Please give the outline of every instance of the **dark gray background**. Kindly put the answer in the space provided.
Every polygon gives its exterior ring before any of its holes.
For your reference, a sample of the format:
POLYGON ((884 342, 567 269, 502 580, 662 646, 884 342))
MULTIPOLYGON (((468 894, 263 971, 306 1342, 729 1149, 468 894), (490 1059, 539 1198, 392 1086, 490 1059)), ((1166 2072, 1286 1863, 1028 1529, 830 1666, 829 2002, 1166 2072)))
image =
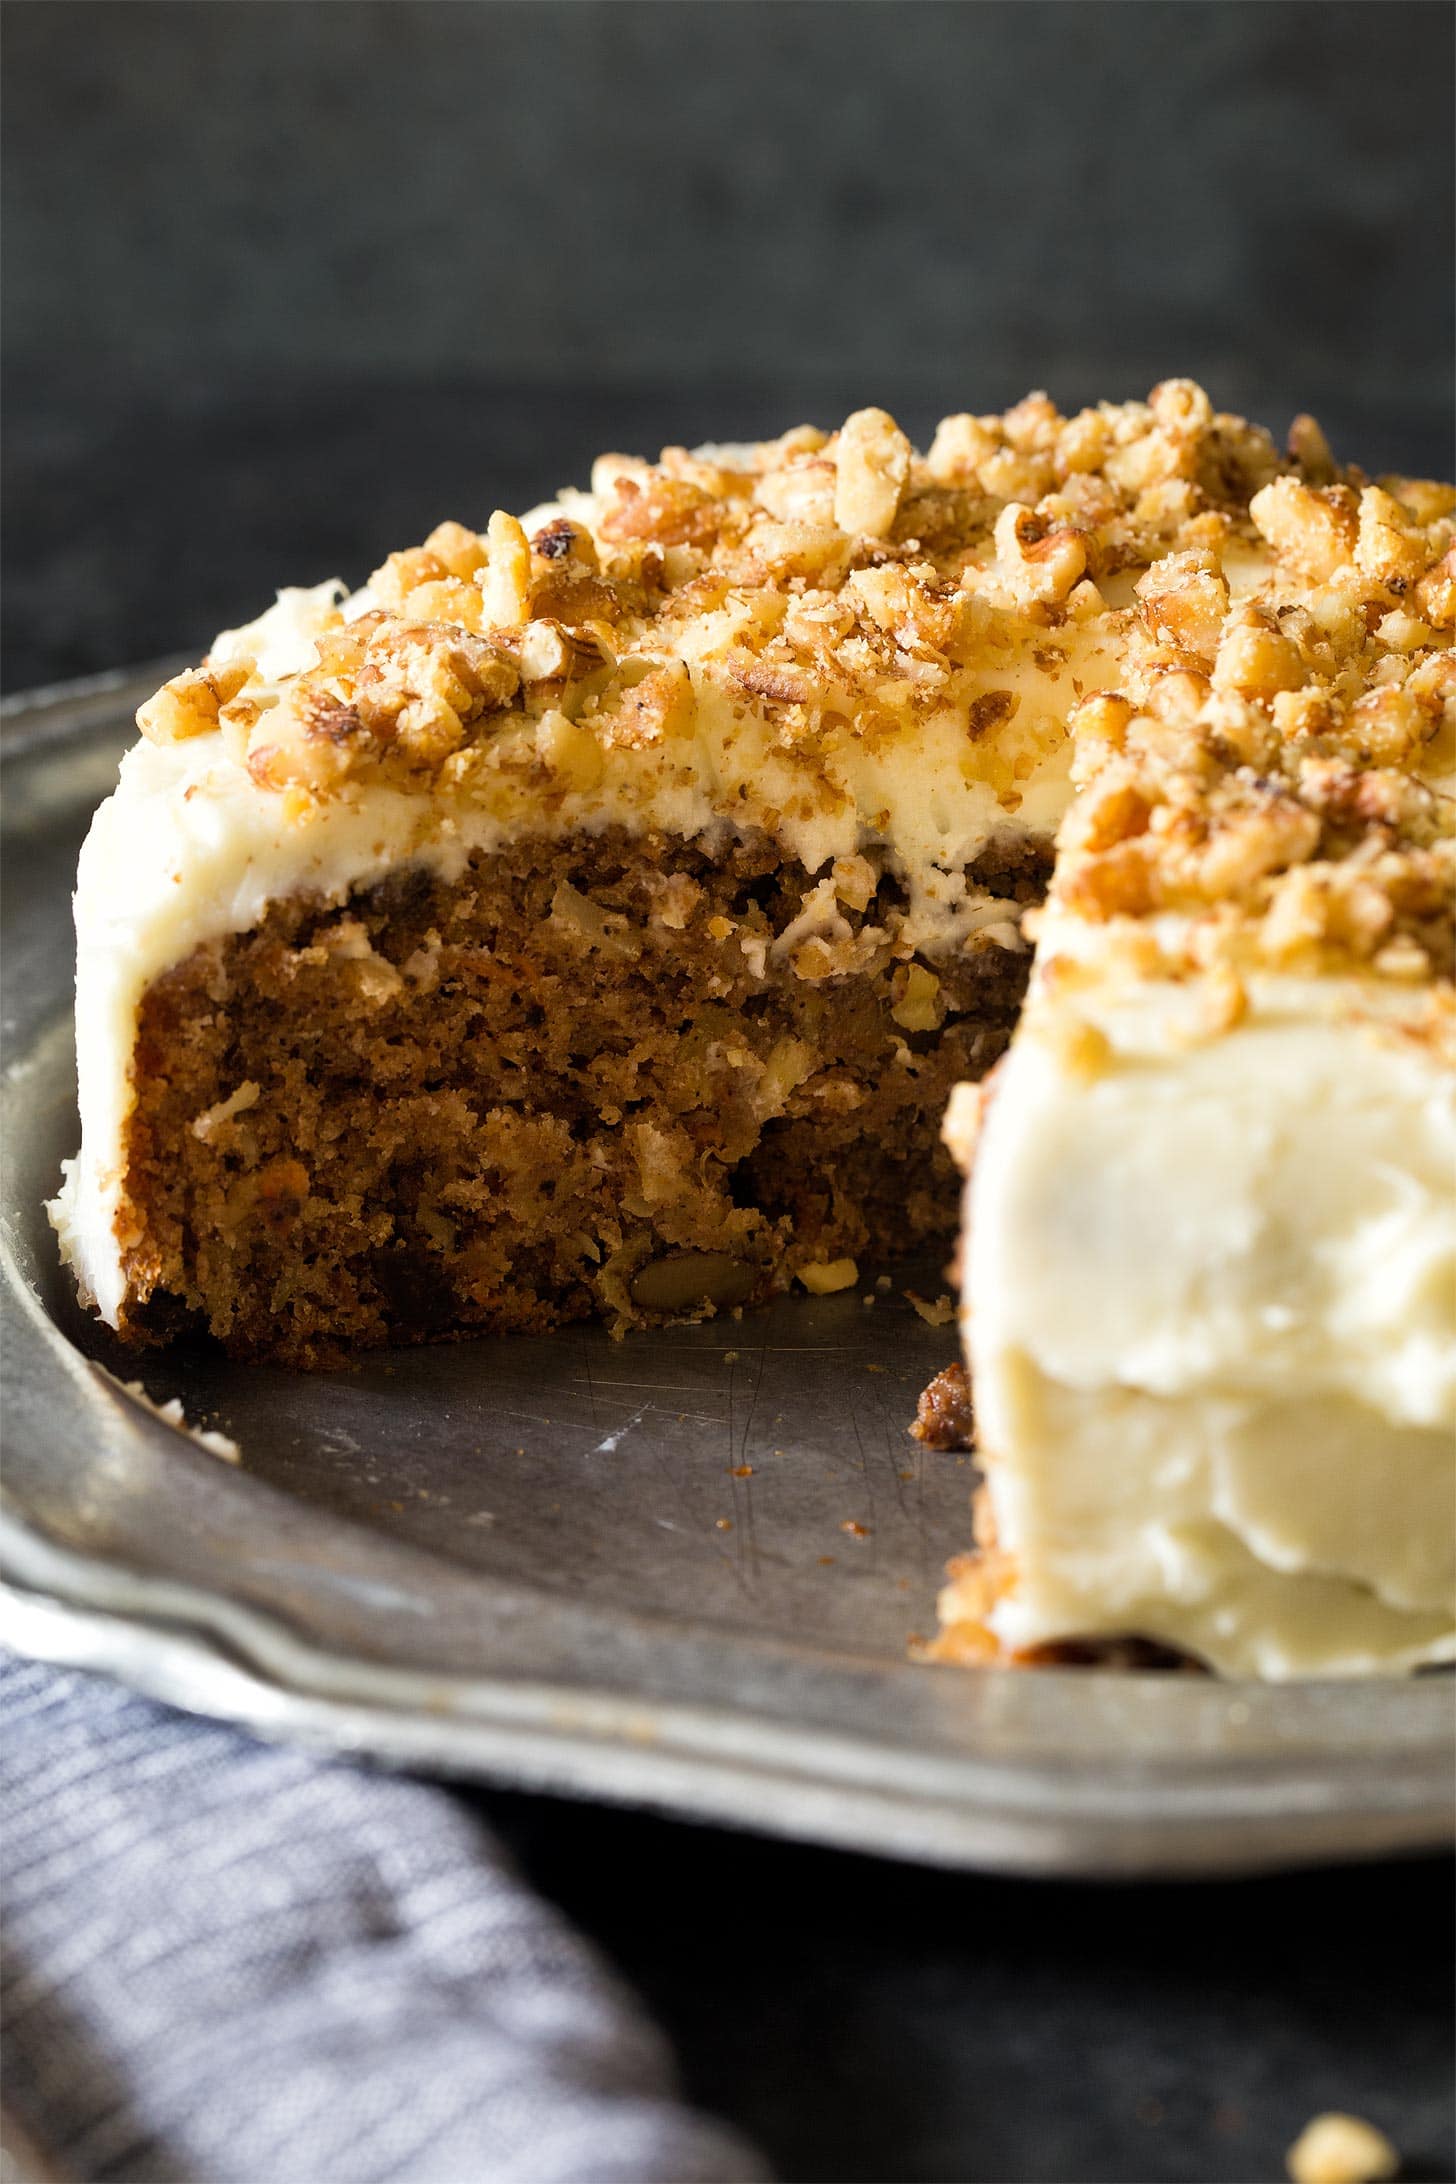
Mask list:
POLYGON ((1039 384, 1065 403, 1143 393, 1157 377, 1184 371, 1281 432, 1298 407, 1319 411, 1344 449, 1372 466, 1446 467, 1452 325, 1450 147, 1451 11, 1442 0, 898 0, 333 0, 11 0, 6 8, 4 321, 8 476, 6 670, 11 684, 203 642, 287 578, 353 577, 448 513, 475 520, 582 475, 597 448, 764 431, 878 400, 922 436, 944 409, 999 407, 1039 384))
MULTIPOLYGON (((513 6, 386 0, 11 0, 4 10, 5 675, 11 687, 204 643, 287 581, 358 575, 447 513, 473 520, 583 475, 595 450, 764 431, 882 401, 920 436, 944 409, 1000 407, 1038 383, 1069 405, 1185 371, 1280 431, 1307 406, 1368 466, 1450 467, 1452 14, 1444 0, 1111 0, 801 4, 801 0, 524 0, 513 6)), ((1285 2147, 1315 2108, 1354 2106, 1393 2132, 1412 2178, 1451 2177, 1451 1872, 1442 1863, 1194 1888, 1085 1889, 958 1877, 521 1796, 481 1797, 530 1870, 640 1986, 675 2040, 691 2093, 755 2135, 786 2178, 1021 2179, 1026 2184, 1276 2179, 1285 2147)))

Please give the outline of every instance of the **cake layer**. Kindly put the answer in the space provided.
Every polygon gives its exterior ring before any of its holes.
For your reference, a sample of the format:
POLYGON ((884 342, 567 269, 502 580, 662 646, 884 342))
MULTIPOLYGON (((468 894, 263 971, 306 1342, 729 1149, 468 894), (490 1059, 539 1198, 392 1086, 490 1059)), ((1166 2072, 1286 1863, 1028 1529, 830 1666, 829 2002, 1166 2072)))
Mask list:
MULTIPOLYGON (((238 1352, 315 1365, 352 1348, 481 1329, 534 1331, 593 1313, 617 1325, 760 1301, 797 1276, 809 1287, 844 1286, 859 1254, 892 1254, 944 1232, 953 1172, 937 1145, 938 1120, 954 1078, 984 1069, 1004 1047, 1021 1000, 1028 957, 992 945, 945 967, 934 1025, 907 1026, 907 971, 887 943, 871 870, 842 916, 858 967, 819 981, 796 976, 784 952, 815 883, 786 873, 770 843, 677 842, 619 831, 474 855, 456 877, 408 866, 332 908, 316 896, 281 900, 244 933, 202 944, 145 990, 132 1060, 119 1327, 134 1339, 207 1331, 238 1352)), ((1042 883, 1036 864, 984 861, 980 883, 1002 887, 1004 908, 1042 883)))

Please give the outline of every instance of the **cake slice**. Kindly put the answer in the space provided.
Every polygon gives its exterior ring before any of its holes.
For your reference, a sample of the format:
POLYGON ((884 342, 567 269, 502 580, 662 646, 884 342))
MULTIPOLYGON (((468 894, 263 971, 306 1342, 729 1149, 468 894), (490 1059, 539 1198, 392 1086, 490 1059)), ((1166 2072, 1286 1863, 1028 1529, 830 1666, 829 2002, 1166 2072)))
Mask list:
POLYGON ((1123 697, 1097 699, 1073 715, 1079 793, 1063 824, 1030 994, 1012 1049, 988 1085, 957 1090, 946 1133, 966 1174, 963 1318, 985 1482, 977 1508, 979 1552, 954 1565, 942 1603, 941 1658, 1054 1658, 1071 1642, 1153 1639, 1227 1673, 1272 1676, 1393 1670, 1456 1656, 1456 1006, 1451 983, 1455 886, 1451 493, 1402 483, 1388 491, 1279 479, 1253 496, 1249 516, 1274 558, 1253 576, 1234 554, 1174 557, 1142 577, 1123 697))

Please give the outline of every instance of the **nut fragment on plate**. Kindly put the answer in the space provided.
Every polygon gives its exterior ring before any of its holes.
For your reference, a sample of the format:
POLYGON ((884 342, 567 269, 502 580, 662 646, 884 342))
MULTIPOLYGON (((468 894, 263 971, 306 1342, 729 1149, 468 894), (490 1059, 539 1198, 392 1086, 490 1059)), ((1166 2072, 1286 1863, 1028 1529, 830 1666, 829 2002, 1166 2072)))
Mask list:
POLYGON ((1287 2169, 1294 2184, 1378 2184, 1396 2176, 1401 2162, 1395 2148, 1382 2132, 1362 2118, 1339 2112, 1326 2112, 1311 2119, 1287 2154, 1287 2169))
POLYGON ((918 1399, 916 1419, 908 1431, 928 1448, 943 1451, 967 1451, 973 1446, 974 1420, 969 1379, 964 1365, 958 1360, 936 1374, 918 1399))
POLYGON ((857 1262, 848 1256, 831 1261, 811 1263, 797 1269, 797 1278, 805 1288, 815 1295, 831 1294, 855 1286, 859 1278, 857 1262))

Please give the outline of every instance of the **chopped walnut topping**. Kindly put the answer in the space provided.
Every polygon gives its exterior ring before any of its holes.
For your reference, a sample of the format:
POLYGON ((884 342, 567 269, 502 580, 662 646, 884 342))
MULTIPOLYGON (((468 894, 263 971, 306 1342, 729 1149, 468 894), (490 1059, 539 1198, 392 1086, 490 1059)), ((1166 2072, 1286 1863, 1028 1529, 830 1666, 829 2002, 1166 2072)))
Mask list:
POLYGON ((649 541, 661 546, 710 546, 718 533, 722 520, 720 510, 707 492, 689 481, 660 475, 641 482, 628 476, 617 479, 615 498, 602 519, 601 534, 608 542, 649 541))
POLYGON ((870 408, 853 413, 842 428, 837 446, 834 518, 841 532, 883 538, 891 532, 909 475, 912 451, 909 441, 886 411, 870 408))
MULTIPOLYGON (((926 736, 1010 815, 1068 734, 1078 798, 1063 830, 1055 895, 1066 910, 1167 950, 1171 913, 1200 972, 1221 952, 1241 978, 1259 962, 1363 965, 1377 978, 1438 980, 1452 960, 1453 805, 1429 785, 1456 766, 1456 488, 1341 469, 1312 419, 1296 419, 1287 453, 1187 380, 1168 379, 1143 402, 1103 403, 1066 418, 1039 392, 1004 414, 946 417, 923 458, 885 411, 859 410, 833 435, 805 426, 759 445, 601 458, 590 496, 567 493, 531 527, 498 510, 482 534, 449 520, 375 572, 368 597, 309 621, 307 664, 283 673, 266 633, 241 632, 141 708, 142 733, 158 744, 219 734, 219 752, 300 825, 326 800, 379 777, 428 795, 560 801, 702 778, 721 783, 751 825, 840 811, 926 736), (717 746, 724 719, 743 724, 751 779, 732 781, 717 746)), ((854 929, 886 860, 887 814, 865 805, 863 855, 839 856, 819 910, 784 953, 802 981, 837 976, 871 943, 854 929)), ((942 1005, 901 951, 894 1004, 912 1036, 942 1005)))
POLYGON ((996 522, 994 534, 998 563, 1013 599, 1021 606, 1048 606, 1064 601, 1086 569, 1086 547, 1075 529, 1050 525, 1045 518, 1012 502, 1007 505, 996 522))
POLYGON ((1429 559, 1423 528, 1406 515, 1398 501, 1377 486, 1370 486, 1361 493, 1354 557, 1359 569, 1376 582, 1403 593, 1412 581, 1424 575, 1429 559))
POLYGON ((1304 574, 1315 579, 1328 579, 1349 558, 1357 533, 1357 517, 1352 493, 1344 486, 1313 489, 1288 476, 1274 481, 1253 497, 1249 505, 1253 523, 1278 553, 1304 574))
POLYGON ((437 526, 426 540, 423 550, 436 558, 451 577, 468 583, 488 561, 488 550, 478 533, 469 530, 457 522, 447 521, 437 526))
POLYGON ((481 588, 486 624, 494 628, 509 628, 529 619, 531 599, 531 549, 519 520, 500 510, 491 516, 486 536, 488 554, 486 574, 481 588))
POLYGON ((1285 636, 1271 617, 1255 608, 1247 607, 1229 619, 1217 641, 1212 676, 1213 687, 1258 700, 1299 689, 1307 677, 1298 646, 1285 636))
POLYGON ((638 749, 687 732, 691 728, 693 716, 693 695, 690 674, 682 662, 673 662, 652 672, 628 688, 614 712, 604 722, 604 733, 612 745, 619 748, 638 749))
POLYGON ((1307 484, 1321 486, 1333 482, 1338 472, 1329 443, 1317 420, 1306 413, 1299 413, 1292 422, 1288 438, 1288 452, 1291 459, 1299 468, 1307 484))
POLYGON ((1207 548, 1170 554, 1152 566, 1134 586, 1153 637, 1211 661, 1219 646, 1220 636, 1229 607, 1229 589, 1216 554, 1207 548))
POLYGON ((221 708, 235 698, 247 682, 254 668, 251 659, 244 658, 224 667, 187 670, 172 679, 138 709, 136 720, 146 739, 157 744, 175 743, 218 730, 221 708))
POLYGON ((1149 397, 1149 406, 1156 424, 1165 432, 1175 437, 1198 439, 1207 433, 1213 422, 1212 405, 1206 391, 1190 379, 1170 379, 1155 386, 1149 397))
POLYGON ((319 641, 319 669, 290 681, 278 703, 260 715, 248 739, 247 766, 259 786, 302 785, 325 791, 345 775, 388 760, 407 770, 432 771, 463 745, 469 729, 486 714, 505 705, 518 689, 520 675, 508 655, 459 627, 405 624, 377 614, 319 641))

